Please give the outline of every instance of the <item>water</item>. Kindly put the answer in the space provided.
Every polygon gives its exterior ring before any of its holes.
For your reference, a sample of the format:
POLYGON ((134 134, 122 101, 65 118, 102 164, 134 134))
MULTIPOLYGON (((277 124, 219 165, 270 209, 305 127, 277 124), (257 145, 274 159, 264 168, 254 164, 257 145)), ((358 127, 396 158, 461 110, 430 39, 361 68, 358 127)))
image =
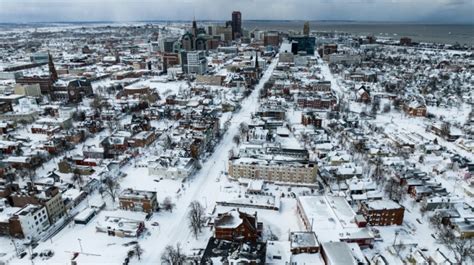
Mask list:
MULTIPOLYGON (((332 21, 310 21, 310 29, 314 31, 337 32, 346 32, 354 35, 361 36, 373 35, 377 37, 387 37, 398 40, 401 37, 409 37, 416 42, 428 42, 452 44, 457 43, 464 45, 474 46, 474 24, 424 24, 402 23, 376 22, 346 22, 340 21, 336 22, 332 21)), ((286 31, 290 30, 297 31, 302 31, 304 22, 291 20, 282 21, 268 20, 243 20, 243 27, 250 30, 256 28, 264 30, 275 30, 286 31)), ((117 24, 112 22, 65 22, 61 23, 34 23, 16 24, 0 23, 0 31, 8 31, 14 28, 21 28, 74 25, 92 25, 95 23, 102 23, 117 24)), ((206 21, 207 23, 216 24, 222 24, 225 22, 219 21, 206 21)), ((152 22, 166 23, 163 21, 148 21, 152 22)))
MULTIPOLYGON (((451 44, 458 43, 462 45, 466 44, 470 46, 474 45, 474 24, 422 24, 400 23, 353 22, 333 22, 311 21, 310 25, 311 31, 340 32, 345 32, 360 36, 373 35, 376 37, 389 37, 393 39, 398 39, 405 36, 411 38, 416 42, 430 42, 451 44)), ((285 31, 289 30, 302 31, 303 27, 304 21, 258 21, 243 21, 243 26, 249 29, 255 28, 269 30, 271 29, 285 31)))

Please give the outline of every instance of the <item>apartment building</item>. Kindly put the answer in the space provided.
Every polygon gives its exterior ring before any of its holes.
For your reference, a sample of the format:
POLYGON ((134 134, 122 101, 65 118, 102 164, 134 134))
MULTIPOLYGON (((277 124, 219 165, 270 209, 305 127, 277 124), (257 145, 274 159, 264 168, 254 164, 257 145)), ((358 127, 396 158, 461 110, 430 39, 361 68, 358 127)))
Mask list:
POLYGON ((315 183, 318 170, 317 165, 307 162, 269 161, 261 159, 245 158, 229 159, 229 175, 234 178, 238 178, 261 179, 269 181, 304 183, 315 183))
POLYGON ((404 207, 393 201, 389 200, 378 200, 374 201, 371 201, 361 204, 360 212, 363 214, 369 224, 373 226, 383 226, 398 225, 402 225, 404 216, 404 207))
POLYGON ((156 192, 129 189, 125 189, 119 196, 120 208, 125 210, 138 211, 149 213, 153 212, 157 209, 158 205, 156 197, 156 192))

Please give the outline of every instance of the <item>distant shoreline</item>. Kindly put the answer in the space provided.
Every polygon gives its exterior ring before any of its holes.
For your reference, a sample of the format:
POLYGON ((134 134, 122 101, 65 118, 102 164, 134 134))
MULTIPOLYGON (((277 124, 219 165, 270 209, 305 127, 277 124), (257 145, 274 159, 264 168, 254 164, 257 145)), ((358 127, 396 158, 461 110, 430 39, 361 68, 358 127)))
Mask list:
MULTIPOLYGON (((474 22, 470 23, 459 23, 437 22, 409 21, 374 21, 352 20, 307 20, 301 19, 287 20, 289 19, 281 20, 257 19, 247 19, 242 21, 244 25, 249 22, 268 23, 290 23, 299 22, 303 23, 307 21, 311 23, 345 24, 389 24, 412 25, 459 25, 474 26, 474 22)), ((105 20, 101 21, 98 21, 48 21, 26 22, 0 22, 0 25, 23 25, 46 24, 107 24, 136 23, 189 23, 193 20, 147 20, 125 21, 109 21, 105 20)), ((198 22, 211 23, 213 22, 218 23, 224 22, 227 20, 213 20, 205 19, 203 20, 197 20, 198 22)))
MULTIPOLYGON (((363 36, 372 35, 376 37, 398 39, 401 37, 409 37, 416 42, 421 42, 447 44, 453 44, 458 43, 462 45, 474 46, 474 24, 435 23, 409 22, 386 22, 364 21, 338 20, 313 20, 308 22, 310 23, 311 30, 319 32, 327 32, 348 33, 357 36, 363 36)), ((112 21, 95 21, 43 22, 9 23, 0 23, 0 30, 10 27, 15 28, 68 26, 93 25, 103 25, 144 24, 155 23, 159 24, 166 23, 192 23, 188 20, 147 20, 143 21, 116 22, 112 21)), ((291 31, 301 31, 305 20, 243 20, 243 27, 249 30, 257 29, 264 30, 291 31)), ((198 23, 210 24, 214 23, 219 24, 225 24, 224 20, 199 20, 198 23)))

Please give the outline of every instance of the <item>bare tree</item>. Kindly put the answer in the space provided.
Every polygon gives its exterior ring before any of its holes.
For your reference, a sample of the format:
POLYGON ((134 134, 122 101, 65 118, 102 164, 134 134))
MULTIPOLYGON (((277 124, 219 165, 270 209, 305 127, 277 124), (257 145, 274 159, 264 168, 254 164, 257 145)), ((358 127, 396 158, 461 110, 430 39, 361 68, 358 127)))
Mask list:
POLYGON ((77 168, 76 167, 73 171, 72 181, 78 184, 80 188, 82 186, 84 182, 84 178, 83 177, 81 173, 80 175, 80 170, 77 168))
POLYGON ((440 213, 435 213, 430 219, 430 225, 436 228, 438 241, 444 245, 452 252, 456 260, 456 264, 467 264, 474 261, 474 238, 465 238, 457 234, 452 225, 443 223, 443 219, 440 213))
POLYGON ((406 195, 405 187, 401 185, 400 184, 400 183, 393 178, 389 178, 384 187, 386 193, 390 199, 399 202, 403 201, 406 195))
POLYGON ((183 253, 181 247, 180 243, 177 243, 176 248, 170 245, 166 246, 164 251, 161 256, 161 263, 163 264, 176 265, 180 265, 184 264, 186 257, 183 253))
POLYGON ((383 183, 383 178, 384 178, 383 174, 384 174, 383 166, 383 162, 381 157, 376 157, 374 161, 374 166, 373 177, 376 183, 378 184, 383 183))
POLYGON ((266 235, 267 233, 267 240, 269 240, 273 241, 278 240, 278 236, 274 233, 270 226, 267 226, 266 233, 267 231, 266 235))
POLYGON ((102 107, 102 97, 99 95, 95 94, 93 99, 91 103, 90 102, 90 107, 94 109, 95 110, 97 110, 102 107))
POLYGON ((371 113, 374 117, 375 116, 380 108, 380 101, 379 99, 374 99, 372 102, 371 109, 371 113))
POLYGON ((164 200, 162 204, 164 209, 170 212, 172 212, 173 209, 175 205, 174 204, 172 201, 171 197, 167 196, 164 200))
POLYGON ((136 243, 133 248, 134 253, 137 255, 138 260, 141 260, 141 255, 142 255, 144 251, 142 247, 138 244, 140 243, 136 243))
POLYGON ((173 142, 171 136, 168 134, 166 134, 163 140, 163 147, 166 149, 171 148, 173 142))
POLYGON ((247 123, 243 122, 241 124, 240 122, 239 128, 240 132, 242 135, 247 133, 249 131, 249 127, 247 123))
POLYGON ((240 136, 241 135, 237 134, 233 137, 233 142, 237 145, 239 145, 241 140, 240 136))
POLYGON ((443 122, 443 124, 441 126, 440 130, 441 130, 440 132, 442 137, 447 138, 450 134, 450 124, 447 122, 443 122))
POLYGON ((116 198, 118 194, 120 187, 119 183, 115 180, 109 177, 107 178, 106 178, 104 183, 105 185, 105 192, 111 196, 113 203, 115 203, 116 198))
POLYGON ((400 254, 405 248, 406 250, 406 245, 404 244, 402 240, 399 240, 398 244, 396 244, 392 247, 395 249, 397 256, 401 257, 400 256, 400 254))
POLYGON ((192 201, 189 207, 190 209, 188 213, 189 226, 192 231, 192 232, 196 238, 196 240, 198 235, 201 231, 204 224, 204 207, 197 201, 192 201))

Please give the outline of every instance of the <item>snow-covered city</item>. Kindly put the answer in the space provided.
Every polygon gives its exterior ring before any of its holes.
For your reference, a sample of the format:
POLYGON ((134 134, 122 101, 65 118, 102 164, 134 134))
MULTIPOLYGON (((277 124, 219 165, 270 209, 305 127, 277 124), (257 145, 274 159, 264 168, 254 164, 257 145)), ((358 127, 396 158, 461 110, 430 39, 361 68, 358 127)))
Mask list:
POLYGON ((264 29, 243 27, 244 12, 234 11, 222 22, 198 20, 178 22, 0 24, 0 264, 324 264, 328 265, 399 264, 472 264, 474 260, 474 46, 467 44, 435 43, 405 36, 321 31, 302 20, 295 29, 264 29))

